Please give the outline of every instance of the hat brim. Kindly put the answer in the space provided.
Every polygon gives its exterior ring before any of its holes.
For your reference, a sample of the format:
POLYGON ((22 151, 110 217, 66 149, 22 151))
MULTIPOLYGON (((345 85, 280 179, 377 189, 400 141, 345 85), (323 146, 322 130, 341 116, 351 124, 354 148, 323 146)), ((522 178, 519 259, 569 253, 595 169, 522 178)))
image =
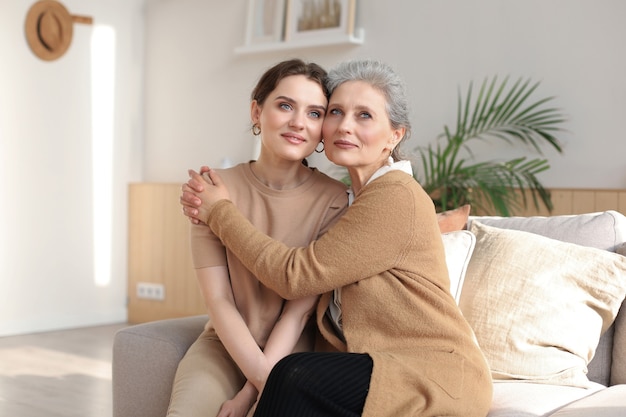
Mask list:
POLYGON ((41 0, 32 5, 27 14, 25 24, 25 33, 26 39, 33 53, 38 57, 44 60, 55 60, 64 54, 70 46, 73 33, 73 23, 72 18, 68 11, 60 2, 53 0, 41 0))

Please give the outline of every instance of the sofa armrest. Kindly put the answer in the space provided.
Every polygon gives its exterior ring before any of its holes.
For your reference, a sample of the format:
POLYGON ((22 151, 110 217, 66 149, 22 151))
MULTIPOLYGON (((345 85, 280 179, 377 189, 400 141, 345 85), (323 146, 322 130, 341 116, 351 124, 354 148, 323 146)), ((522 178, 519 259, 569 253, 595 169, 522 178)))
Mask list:
POLYGON ((550 415, 550 417, 621 417, 626 415, 626 383, 619 385, 615 385, 597 392, 567 405, 559 410, 555 413, 550 415))
POLYGON ((612 355, 611 380, 610 381, 610 385, 626 384, 626 300, 623 301, 614 323, 615 330, 614 337, 612 355))
POLYGON ((120 330, 115 334, 113 346, 112 375, 113 417, 162 417, 166 415, 175 373, 179 362, 189 347, 197 338, 203 330, 208 319, 206 315, 164 320, 130 326, 120 330))

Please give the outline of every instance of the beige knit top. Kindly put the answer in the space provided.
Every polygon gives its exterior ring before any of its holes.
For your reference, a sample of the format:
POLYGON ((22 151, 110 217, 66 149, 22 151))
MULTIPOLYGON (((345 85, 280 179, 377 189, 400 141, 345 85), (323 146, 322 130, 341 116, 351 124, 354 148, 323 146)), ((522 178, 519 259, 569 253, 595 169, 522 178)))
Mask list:
MULTIPOLYGON (((343 213, 347 205, 346 186, 313 168, 311 176, 296 188, 285 190, 276 190, 268 187, 256 178, 250 167, 250 163, 244 163, 228 169, 217 170, 224 182, 228 187, 231 199, 245 217, 261 231, 290 246, 305 246, 325 232, 343 213)), ((234 299, 238 309, 259 346, 263 347, 282 310, 284 300, 272 290, 259 282, 256 278, 241 262, 235 254, 225 248, 219 239, 204 225, 192 225, 190 233, 192 256, 195 268, 215 266, 228 266, 234 299)))

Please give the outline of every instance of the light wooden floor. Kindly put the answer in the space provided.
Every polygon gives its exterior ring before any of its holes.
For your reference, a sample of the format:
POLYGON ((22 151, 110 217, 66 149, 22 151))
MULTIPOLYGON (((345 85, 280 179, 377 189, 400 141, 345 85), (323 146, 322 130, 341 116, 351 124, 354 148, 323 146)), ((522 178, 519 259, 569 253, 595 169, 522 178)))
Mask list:
POLYGON ((110 325, 7 337, 0 337, 0 416, 23 417, 112 417, 111 395, 111 361, 113 336, 117 330, 127 326, 126 324, 110 325))

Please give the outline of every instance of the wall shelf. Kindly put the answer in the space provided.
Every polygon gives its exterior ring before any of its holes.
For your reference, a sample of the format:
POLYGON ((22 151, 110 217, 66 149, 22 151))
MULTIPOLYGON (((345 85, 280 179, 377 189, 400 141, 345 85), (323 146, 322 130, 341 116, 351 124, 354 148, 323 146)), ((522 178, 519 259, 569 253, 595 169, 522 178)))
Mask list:
POLYGON ((305 48, 339 45, 360 45, 364 43, 364 29, 356 29, 354 35, 336 35, 332 36, 307 39, 302 39, 294 41, 284 41, 268 43, 245 45, 235 48, 235 54, 249 54, 279 51, 284 51, 305 48))

